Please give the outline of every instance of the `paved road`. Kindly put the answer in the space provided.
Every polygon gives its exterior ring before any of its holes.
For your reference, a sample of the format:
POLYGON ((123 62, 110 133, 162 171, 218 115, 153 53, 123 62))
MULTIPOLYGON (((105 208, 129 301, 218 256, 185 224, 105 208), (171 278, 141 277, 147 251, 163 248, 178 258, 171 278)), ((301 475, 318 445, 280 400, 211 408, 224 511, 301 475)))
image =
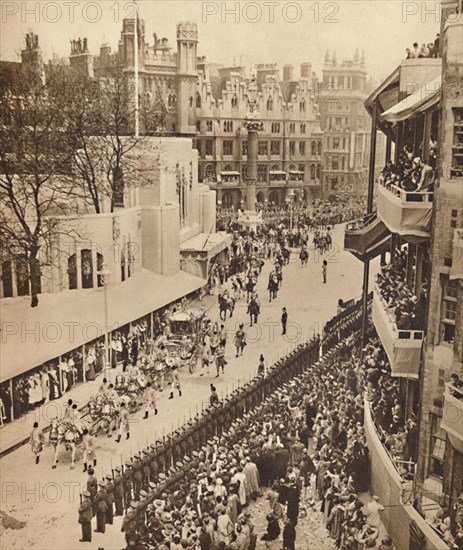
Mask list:
MULTIPOLYGON (((261 302, 261 314, 258 327, 249 327, 245 301, 238 302, 233 319, 227 319, 227 329, 230 333, 226 356, 228 364, 224 375, 217 379, 213 368, 209 376, 201 376, 199 371, 183 380, 183 396, 169 401, 165 392, 159 397, 159 416, 143 420, 141 411, 132 418, 131 439, 118 444, 102 435, 97 440, 98 465, 95 471, 98 477, 110 471, 111 465, 116 465, 164 433, 168 433, 202 408, 200 404, 208 402, 211 382, 216 385, 220 397, 256 374, 259 355, 263 353, 268 365, 301 341, 320 331, 324 323, 335 314, 338 298, 346 299, 358 296, 361 292, 363 265, 350 254, 342 250, 342 228, 338 227, 333 233, 334 249, 328 255, 328 283, 322 284, 321 259, 311 250, 308 268, 302 269, 295 253, 291 263, 285 268, 283 284, 276 301, 269 303, 266 289, 270 264, 265 265, 258 283, 258 291, 261 302), (248 345, 242 358, 235 359, 232 335, 237 324, 246 323, 248 345), (280 317, 283 305, 288 309, 288 337, 281 336, 280 317)), ((5 529, 2 538, 2 548, 36 548, 42 550, 73 550, 78 548, 99 549, 120 549, 125 545, 120 530, 121 518, 115 518, 115 525, 109 526, 106 535, 95 534, 92 543, 79 544, 80 529, 77 523, 77 511, 80 491, 86 480, 86 474, 82 473, 81 461, 77 463, 75 470, 69 470, 69 458, 64 456, 56 470, 51 470, 52 456, 51 448, 45 448, 40 465, 36 466, 29 448, 23 447, 0 460, 2 480, 1 514, 3 523, 26 522, 17 524, 18 529, 5 529)), ((218 308, 214 305, 210 311, 211 318, 218 320, 218 308)))

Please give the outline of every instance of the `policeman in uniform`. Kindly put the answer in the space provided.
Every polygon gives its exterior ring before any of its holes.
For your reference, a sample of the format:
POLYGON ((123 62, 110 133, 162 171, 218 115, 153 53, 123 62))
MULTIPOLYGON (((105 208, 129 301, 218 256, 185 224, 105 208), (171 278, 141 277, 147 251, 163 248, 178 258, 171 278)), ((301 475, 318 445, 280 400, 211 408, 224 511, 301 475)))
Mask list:
POLYGON ((91 496, 89 491, 83 491, 83 500, 80 505, 78 512, 79 516, 79 523, 81 524, 82 532, 82 537, 79 542, 91 542, 92 538, 91 521, 93 516, 92 505, 90 500, 90 496, 91 496))
POLYGON ((114 516, 122 516, 124 512, 124 482, 122 474, 121 476, 122 468, 117 466, 114 470, 115 474, 114 481, 114 493, 115 511, 114 516))
POLYGON ((103 480, 99 484, 99 489, 95 496, 94 500, 94 504, 96 515, 97 524, 95 532, 105 533, 106 518, 107 504, 107 497, 105 489, 105 484, 103 480))
POLYGON ((113 523, 114 510, 115 494, 114 496, 115 489, 112 476, 107 475, 106 480, 106 487, 105 485, 107 507, 106 514, 106 523, 112 525, 113 523))

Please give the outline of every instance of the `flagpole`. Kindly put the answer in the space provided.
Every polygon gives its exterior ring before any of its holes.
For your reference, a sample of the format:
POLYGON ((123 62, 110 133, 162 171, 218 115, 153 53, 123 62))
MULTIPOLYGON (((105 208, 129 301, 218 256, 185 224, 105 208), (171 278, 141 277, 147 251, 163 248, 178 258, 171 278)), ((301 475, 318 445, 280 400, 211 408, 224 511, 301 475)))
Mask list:
POLYGON ((135 137, 138 138, 139 136, 139 55, 138 32, 139 25, 138 14, 138 5, 136 0, 133 0, 136 8, 135 30, 134 39, 134 61, 135 85, 134 89, 135 97, 135 137))

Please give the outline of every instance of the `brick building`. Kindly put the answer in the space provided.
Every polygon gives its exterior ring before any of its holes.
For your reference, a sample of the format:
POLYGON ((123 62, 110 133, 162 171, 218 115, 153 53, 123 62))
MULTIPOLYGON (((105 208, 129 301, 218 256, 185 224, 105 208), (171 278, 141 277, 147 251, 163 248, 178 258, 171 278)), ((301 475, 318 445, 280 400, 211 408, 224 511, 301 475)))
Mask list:
MULTIPOLYGON (((403 285, 415 295, 419 313, 412 328, 400 326, 393 309, 383 299, 378 285, 374 287, 372 313, 373 323, 390 363, 392 376, 399 380, 405 420, 416 418, 418 422, 416 449, 401 462, 383 447, 381 432, 373 422, 370 404, 366 402, 366 428, 371 456, 372 490, 380 496, 386 506, 382 519, 397 548, 412 547, 412 540, 421 539, 426 548, 446 548, 447 544, 430 525, 436 514, 441 512, 450 518, 452 534, 456 532, 456 504, 463 490, 463 391, 458 386, 458 379, 463 382, 463 97, 461 91, 463 76, 463 56, 461 48, 462 19, 451 14, 462 13, 462 2, 441 1, 442 19, 436 57, 405 59, 374 91, 365 102, 373 124, 386 135, 386 158, 398 165, 401 154, 416 162, 418 156, 428 168, 433 166, 433 185, 410 189, 405 182, 376 181, 376 212, 365 218, 363 226, 347 227, 345 246, 364 262, 381 253, 385 263, 387 250, 392 263, 400 251, 405 263, 403 285)), ((369 182, 377 180, 371 173, 369 182)))
MULTIPOLYGON (((301 65, 301 77, 295 81, 292 65, 284 65, 282 81, 277 64, 263 64, 256 67, 257 84, 259 88, 258 111, 262 126, 259 132, 257 178, 257 202, 283 204, 290 191, 294 191, 297 200, 310 200, 321 195, 322 171, 322 135, 317 101, 314 91, 318 81, 308 62, 301 65)), ((199 82, 196 98, 196 144, 199 154, 199 177, 217 191, 218 204, 226 208, 238 208, 244 205, 247 169, 247 132, 243 125, 247 110, 246 93, 247 80, 242 67, 211 67, 203 57, 199 64, 199 82)))

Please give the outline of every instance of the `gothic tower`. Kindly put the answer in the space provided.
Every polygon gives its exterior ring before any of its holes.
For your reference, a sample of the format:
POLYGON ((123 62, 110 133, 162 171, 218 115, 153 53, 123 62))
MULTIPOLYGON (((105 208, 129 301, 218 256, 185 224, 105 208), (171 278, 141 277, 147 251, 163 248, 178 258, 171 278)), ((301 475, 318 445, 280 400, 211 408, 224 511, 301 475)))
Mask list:
POLYGON ((198 76, 197 69, 197 48, 198 36, 197 25, 194 23, 187 22, 177 24, 177 92, 177 132, 184 134, 194 134, 196 131, 196 116, 195 112, 196 106, 196 97, 198 76))

